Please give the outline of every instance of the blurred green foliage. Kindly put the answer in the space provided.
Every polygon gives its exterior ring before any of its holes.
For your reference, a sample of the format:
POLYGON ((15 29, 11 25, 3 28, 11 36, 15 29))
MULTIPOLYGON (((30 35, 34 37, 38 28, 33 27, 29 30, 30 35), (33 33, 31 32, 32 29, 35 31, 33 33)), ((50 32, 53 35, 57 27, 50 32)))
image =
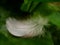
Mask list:
MULTIPOLYGON (((59 40, 60 42, 60 34, 59 36, 60 32, 60 6, 58 7, 54 5, 48 5, 48 3, 40 2, 42 1, 46 1, 44 0, 26 0, 22 1, 14 0, 8 0, 10 1, 6 0, 2 0, 4 1, 0 1, 0 45, 60 45, 59 40), (5 22, 7 18, 11 16, 15 17, 19 16, 18 17, 23 15, 23 12, 25 14, 29 14, 30 13, 31 14, 35 12, 37 14, 38 14, 38 12, 42 15, 47 17, 49 20, 49 22, 50 26, 47 26, 45 31, 45 35, 39 37, 39 36, 31 38, 24 38, 16 37, 12 35, 7 31, 6 27, 5 23, 6 24, 5 22), (22 13, 21 15, 19 14, 22 13), (14 1, 15 1, 15 2, 14 3, 14 1), (36 3, 36 1, 37 1, 37 2, 36 3), (11 2, 12 2, 12 3, 11 4, 11 2), (55 26, 54 27, 54 25, 55 25, 55 26)), ((54 1, 52 0, 45 0, 48 1, 54 1)), ((53 0, 55 1, 57 0, 53 0)), ((37 16, 38 15, 36 15, 36 16, 37 16)))
POLYGON ((60 12, 56 12, 52 13, 49 17, 50 21, 54 24, 58 26, 60 29, 60 12))

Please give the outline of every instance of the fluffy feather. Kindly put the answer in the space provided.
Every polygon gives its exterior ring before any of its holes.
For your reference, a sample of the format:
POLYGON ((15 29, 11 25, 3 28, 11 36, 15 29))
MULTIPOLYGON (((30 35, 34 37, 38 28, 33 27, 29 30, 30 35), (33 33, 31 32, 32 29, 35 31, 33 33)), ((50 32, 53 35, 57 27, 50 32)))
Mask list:
POLYGON ((12 35, 20 37, 33 37, 38 35, 42 35, 44 32, 43 28, 46 23, 47 25, 47 21, 49 21, 45 18, 40 17, 42 16, 38 16, 38 18, 32 18, 25 20, 18 20, 14 18, 10 18, 10 16, 6 21, 6 26, 8 30, 12 35))

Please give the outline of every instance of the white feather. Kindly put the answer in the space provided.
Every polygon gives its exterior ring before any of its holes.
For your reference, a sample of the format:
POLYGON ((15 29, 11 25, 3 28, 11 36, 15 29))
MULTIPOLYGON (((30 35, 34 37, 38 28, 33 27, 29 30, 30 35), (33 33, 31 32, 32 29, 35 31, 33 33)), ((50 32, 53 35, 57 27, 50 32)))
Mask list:
POLYGON ((27 37, 31 37, 39 35, 42 35, 44 31, 43 29, 44 25, 49 21, 45 18, 42 18, 41 16, 38 18, 37 18, 33 19, 35 18, 31 19, 33 18, 26 20, 18 20, 14 18, 10 18, 10 16, 6 21, 6 26, 8 30, 12 35, 20 37, 24 36, 27 37))

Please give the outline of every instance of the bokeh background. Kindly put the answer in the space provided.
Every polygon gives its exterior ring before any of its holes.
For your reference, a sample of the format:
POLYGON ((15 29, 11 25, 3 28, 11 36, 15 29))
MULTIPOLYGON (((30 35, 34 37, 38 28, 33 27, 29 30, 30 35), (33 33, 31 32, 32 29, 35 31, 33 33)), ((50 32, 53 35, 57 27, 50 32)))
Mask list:
POLYGON ((54 2, 50 2, 48 1, 49 2, 45 2, 43 1, 44 2, 37 0, 0 0, 0 45, 60 45, 60 2, 55 2, 52 0, 54 2), (6 25, 6 19, 9 17, 13 17, 19 19, 19 17, 23 16, 21 17, 25 16, 25 17, 30 14, 32 15, 34 12, 35 10, 36 12, 35 13, 39 14, 38 13, 38 12, 41 13, 42 16, 47 16, 45 17, 49 18, 49 24, 51 25, 43 27, 45 28, 45 32, 47 32, 42 36, 38 36, 31 38, 26 38, 16 37, 12 35, 7 31, 6 27, 5 23, 6 25))

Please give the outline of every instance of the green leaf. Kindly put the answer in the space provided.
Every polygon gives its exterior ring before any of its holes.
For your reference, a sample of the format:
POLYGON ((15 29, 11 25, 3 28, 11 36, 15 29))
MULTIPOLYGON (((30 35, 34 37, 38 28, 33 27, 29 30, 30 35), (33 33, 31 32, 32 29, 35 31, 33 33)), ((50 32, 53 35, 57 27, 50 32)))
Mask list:
POLYGON ((24 2, 21 7, 20 9, 23 11, 32 12, 33 9, 34 11, 34 9, 39 3, 40 2, 36 2, 31 0, 32 1, 24 0, 24 2))
POLYGON ((25 1, 22 5, 20 9, 24 11, 28 11, 31 5, 32 1, 25 1))
POLYGON ((60 13, 59 12, 56 12, 52 13, 49 17, 49 19, 51 22, 59 27, 60 27, 60 13))
POLYGON ((41 15, 47 16, 54 11, 52 10, 48 7, 48 3, 41 3, 43 4, 39 4, 34 11, 39 12, 40 12, 41 15))
POLYGON ((32 12, 34 9, 35 11, 35 9, 40 2, 32 2, 31 8, 30 8, 29 12, 32 12))
POLYGON ((9 36, 6 37, 3 33, 3 36, 1 32, 0 34, 0 45, 8 45, 6 44, 10 45, 14 45, 12 44, 17 45, 54 45, 52 39, 51 34, 49 33, 47 33, 43 36, 45 37, 40 37, 28 38, 18 38, 8 34, 9 36))

